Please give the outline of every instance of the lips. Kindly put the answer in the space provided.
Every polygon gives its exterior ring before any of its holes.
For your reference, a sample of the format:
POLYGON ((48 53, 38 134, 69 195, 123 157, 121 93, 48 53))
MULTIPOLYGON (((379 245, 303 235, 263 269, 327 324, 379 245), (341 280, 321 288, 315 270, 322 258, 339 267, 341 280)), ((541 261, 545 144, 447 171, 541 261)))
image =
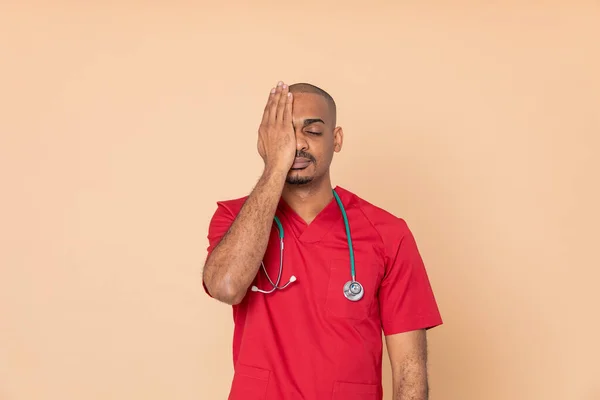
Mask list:
POLYGON ((307 158, 299 157, 296 157, 292 166, 292 169, 303 169, 309 166, 311 162, 311 160, 307 158))

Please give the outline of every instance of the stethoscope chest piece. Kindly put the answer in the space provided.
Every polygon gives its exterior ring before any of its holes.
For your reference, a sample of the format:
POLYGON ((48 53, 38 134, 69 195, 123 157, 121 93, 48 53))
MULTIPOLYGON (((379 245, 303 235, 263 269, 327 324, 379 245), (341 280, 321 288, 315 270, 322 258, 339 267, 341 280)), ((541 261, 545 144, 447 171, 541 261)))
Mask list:
POLYGON ((356 281, 352 280, 347 282, 344 286, 344 294, 347 299, 351 301, 357 301, 361 299, 364 295, 364 291, 362 285, 356 281))

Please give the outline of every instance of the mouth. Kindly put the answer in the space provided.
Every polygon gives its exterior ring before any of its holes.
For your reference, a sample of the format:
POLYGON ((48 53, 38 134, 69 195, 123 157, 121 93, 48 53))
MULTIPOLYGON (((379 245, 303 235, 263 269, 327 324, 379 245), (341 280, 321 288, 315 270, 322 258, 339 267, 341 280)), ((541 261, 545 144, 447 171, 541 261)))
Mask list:
POLYGON ((301 157, 296 157, 293 164, 291 168, 291 170, 301 170, 306 168, 310 165, 312 161, 310 159, 301 157))

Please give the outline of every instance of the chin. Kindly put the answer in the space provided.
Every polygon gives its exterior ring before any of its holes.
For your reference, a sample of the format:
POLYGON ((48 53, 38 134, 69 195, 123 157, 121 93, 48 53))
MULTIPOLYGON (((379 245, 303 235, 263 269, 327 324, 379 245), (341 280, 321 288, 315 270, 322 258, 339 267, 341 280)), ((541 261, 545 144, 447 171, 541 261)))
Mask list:
POLYGON ((287 184, 294 185, 305 185, 313 181, 314 177, 311 175, 307 175, 303 174, 299 171, 291 170, 287 177, 286 182, 287 184))

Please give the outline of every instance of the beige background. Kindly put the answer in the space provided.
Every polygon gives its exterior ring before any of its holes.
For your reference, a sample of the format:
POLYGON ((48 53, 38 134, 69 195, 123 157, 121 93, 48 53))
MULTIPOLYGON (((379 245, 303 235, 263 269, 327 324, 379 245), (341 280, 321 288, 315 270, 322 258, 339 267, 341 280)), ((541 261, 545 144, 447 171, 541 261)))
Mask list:
MULTIPOLYGON (((424 2, 256 3, 160 2, 32 3, 12 1, 0 6, 0 190, 0 400, 225 399, 231 378, 231 309, 204 296, 200 279, 207 243, 207 226, 217 200, 248 194, 261 172, 261 161, 256 152, 256 131, 268 90, 279 78, 287 82, 308 81, 325 87, 338 101, 339 121, 346 133, 344 151, 334 159, 333 181, 407 220, 418 239, 446 324, 430 333, 432 399, 439 400, 600 400, 599 254, 600 8, 597 2, 424 2)), ((386 359, 385 388, 389 394, 390 376, 386 359)))

